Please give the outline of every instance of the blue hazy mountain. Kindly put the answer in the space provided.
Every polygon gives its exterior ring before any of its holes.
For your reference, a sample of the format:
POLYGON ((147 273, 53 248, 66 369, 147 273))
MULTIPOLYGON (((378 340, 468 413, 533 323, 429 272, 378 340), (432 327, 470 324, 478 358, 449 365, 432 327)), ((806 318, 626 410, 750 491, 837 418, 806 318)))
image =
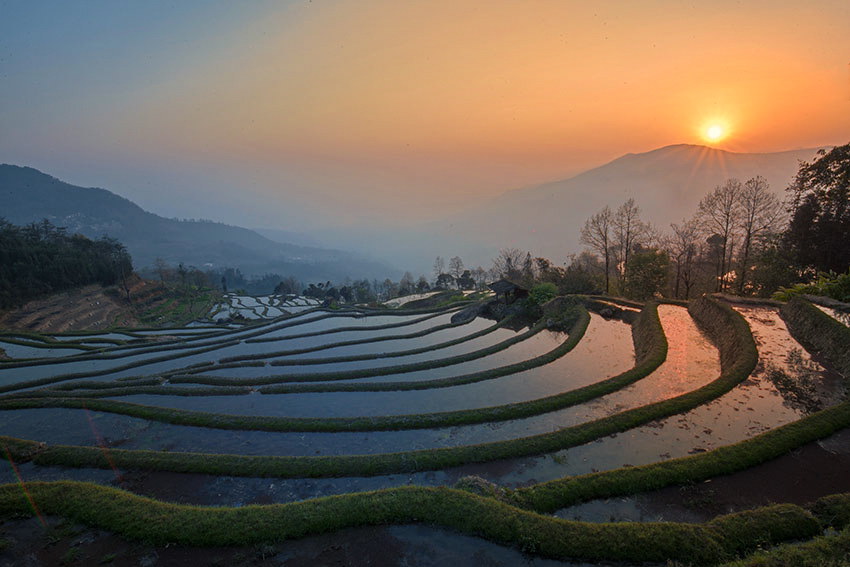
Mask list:
POLYGON ((303 281, 330 280, 338 282, 346 278, 381 278, 397 275, 397 271, 389 266, 348 252, 274 241, 248 229, 209 221, 190 221, 165 218, 146 211, 134 203, 105 189, 74 186, 32 168, 1 164, 0 169, 0 217, 19 225, 49 219, 54 225, 65 227, 70 234, 79 233, 91 238, 106 236, 115 238, 125 244, 132 256, 136 269, 151 266, 158 257, 172 264, 182 263, 204 269, 227 267, 239 268, 246 274, 275 273, 294 276, 303 281))

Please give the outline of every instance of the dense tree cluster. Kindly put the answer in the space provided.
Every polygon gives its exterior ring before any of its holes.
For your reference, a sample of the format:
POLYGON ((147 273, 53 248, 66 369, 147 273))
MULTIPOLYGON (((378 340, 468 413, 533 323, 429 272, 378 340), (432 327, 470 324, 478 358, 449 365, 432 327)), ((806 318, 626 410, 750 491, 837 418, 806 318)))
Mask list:
MULTIPOLYGON (((491 269, 489 272, 480 266, 473 269, 467 269, 459 256, 451 257, 447 272, 444 259, 438 255, 435 260, 433 269, 435 278, 431 288, 438 290, 446 290, 450 289, 467 290, 483 289, 488 281, 498 279, 491 269)), ((424 277, 420 276, 420 284, 424 277)), ((421 293, 421 289, 416 291, 421 293)))
POLYGON ((791 209, 792 217, 783 242, 787 247, 792 262, 810 275, 820 271, 845 272, 850 266, 850 144, 834 148, 828 152, 821 150, 818 159, 811 163, 802 163, 794 182, 790 188, 792 205, 791 209))
POLYGON ((93 240, 81 235, 68 235, 64 228, 54 226, 47 220, 20 228, 0 218, 0 308, 10 308, 37 297, 93 283, 105 285, 119 284, 132 273, 132 260, 125 247, 115 239, 104 238, 93 240))

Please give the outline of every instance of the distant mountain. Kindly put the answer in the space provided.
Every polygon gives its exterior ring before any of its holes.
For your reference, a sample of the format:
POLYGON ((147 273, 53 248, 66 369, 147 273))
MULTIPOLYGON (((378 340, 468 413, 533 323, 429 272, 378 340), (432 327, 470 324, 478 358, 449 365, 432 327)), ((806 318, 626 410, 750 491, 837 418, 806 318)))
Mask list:
POLYGON ((311 247, 322 247, 317 239, 308 235, 298 232, 269 228, 251 228, 251 230, 272 241, 287 244, 311 247))
POLYGON ((583 248, 579 242, 580 231, 586 219, 608 204, 613 210, 632 196, 642 211, 642 218, 668 231, 670 223, 693 217, 701 198, 732 176, 743 181, 757 175, 764 176, 781 199, 798 169, 800 160, 812 161, 818 148, 760 154, 735 153, 693 145, 672 145, 644 153, 625 155, 611 162, 564 180, 506 192, 491 200, 478 203, 475 207, 453 213, 442 219, 390 239, 375 232, 364 234, 358 242, 393 262, 402 248, 420 264, 428 267, 436 255, 447 257, 459 254, 469 267, 480 264, 487 267, 500 248, 514 247, 561 262, 583 248))
POLYGON ((275 242, 248 229, 207 221, 182 221, 164 218, 145 211, 132 202, 104 189, 79 187, 66 183, 32 168, 1 164, 0 172, 0 217, 19 225, 37 222, 45 218, 69 231, 96 238, 106 235, 118 239, 129 249, 137 268, 152 266, 156 258, 161 258, 172 264, 183 263, 203 269, 223 267, 239 268, 246 274, 278 273, 282 275, 292 275, 303 281, 340 281, 346 278, 382 278, 396 275, 396 270, 384 264, 362 258, 347 252, 275 242))

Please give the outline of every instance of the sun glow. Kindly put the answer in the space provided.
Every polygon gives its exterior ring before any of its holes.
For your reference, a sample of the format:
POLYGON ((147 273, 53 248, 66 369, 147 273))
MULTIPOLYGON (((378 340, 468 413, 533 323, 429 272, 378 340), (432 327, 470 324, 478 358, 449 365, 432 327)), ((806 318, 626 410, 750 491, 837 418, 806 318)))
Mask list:
POLYGON ((711 124, 705 128, 704 133, 704 138, 709 142, 717 142, 721 140, 726 137, 727 133, 725 128, 722 125, 714 123, 716 124, 711 124))

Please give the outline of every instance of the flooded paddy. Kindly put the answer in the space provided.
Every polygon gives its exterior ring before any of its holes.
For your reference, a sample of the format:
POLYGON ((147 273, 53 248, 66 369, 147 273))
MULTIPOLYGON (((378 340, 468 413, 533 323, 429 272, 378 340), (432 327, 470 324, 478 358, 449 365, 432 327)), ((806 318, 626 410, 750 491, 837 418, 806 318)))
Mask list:
MULTIPOLYGON (((152 471, 120 471, 19 465, 24 480, 77 479, 118 486, 169 501, 232 506, 296 501, 329 495, 409 485, 452 486, 463 476, 476 475, 509 488, 590 472, 656 462, 705 451, 746 439, 840 401, 845 393, 835 376, 791 338, 774 308, 737 307, 751 327, 759 349, 759 365, 750 377, 726 394, 693 410, 555 453, 406 474, 312 479, 247 478, 152 471)), ((621 390, 573 406, 529 417, 451 427, 406 430, 322 433, 221 430, 175 425, 92 410, 50 408, 0 411, 0 434, 55 444, 98 446, 104 451, 126 449, 225 454, 306 456, 361 455, 455 447, 521 439, 558 430, 694 391, 720 375, 718 351, 701 333, 684 307, 663 304, 657 309, 669 346, 667 359, 652 373, 621 390)), ((152 361, 157 353, 123 347, 129 356, 113 360, 87 360, 0 370, 0 380, 22 380, 17 372, 33 371, 45 377, 90 365, 106 370, 102 377, 73 379, 110 381, 118 377, 186 370, 188 380, 194 375, 190 364, 234 359, 261 363, 308 360, 319 364, 228 368, 207 367, 196 369, 203 375, 245 378, 342 370, 360 370, 433 361, 474 352, 525 332, 494 328, 486 334, 424 353, 385 358, 367 357, 435 346, 489 330, 495 323, 478 317, 465 325, 449 326, 453 311, 431 315, 338 314, 316 311, 294 319, 223 332, 219 327, 191 333, 163 332, 162 336, 189 340, 172 354, 185 355, 170 361, 152 361), (323 361, 334 356, 364 356, 364 361, 323 361), (129 361, 149 363, 137 368, 109 371, 129 361), (281 354, 285 351, 319 347, 316 352, 281 354), (211 347, 208 353, 192 353, 194 349, 211 347)), ((165 393, 116 396, 107 399, 161 407, 235 415, 306 417, 374 417, 477 409, 532 401, 566 392, 621 374, 635 365, 630 325, 593 314, 585 335, 572 351, 545 365, 474 383, 408 391, 341 391, 184 397, 165 393)), ((441 380, 527 361, 553 350, 567 339, 566 334, 543 331, 503 350, 449 366, 361 378, 315 383, 336 386, 441 380)), ((701 522, 708 516, 688 513, 689 503, 708 501, 711 493, 688 495, 675 488, 668 492, 587 503, 559 511, 557 516, 595 521, 669 519, 701 522)), ((165 387, 210 389, 208 385, 174 382, 165 387)), ((733 500, 733 487, 714 497, 720 503, 733 500)), ((0 482, 16 481, 9 467, 0 472, 0 482)))
POLYGON ((221 320, 237 317, 253 320, 277 317, 287 314, 295 314, 319 306, 321 302, 315 299, 297 296, 279 296, 275 295, 259 296, 248 296, 236 294, 226 294, 224 302, 214 306, 209 313, 210 319, 221 320))
MULTIPOLYGON (((411 328, 421 330, 438 321, 449 322, 450 316, 411 315, 377 316, 373 319, 358 313, 325 313, 304 318, 298 317, 251 328, 228 331, 213 338, 203 336, 190 338, 158 346, 150 344, 120 347, 107 352, 102 356, 92 355, 72 360, 14 368, 0 366, 0 385, 6 385, 68 374, 97 375, 109 374, 111 379, 179 370, 193 364, 217 361, 223 357, 255 354, 270 350, 267 345, 243 342, 248 339, 278 334, 291 335, 321 332, 326 332, 337 338, 345 336, 337 331, 345 327, 364 328, 389 324, 399 325, 396 329, 411 328), (416 323, 424 326, 413 327, 416 323)), ((385 329, 373 331, 385 335, 396 331, 385 329)), ((319 340, 334 341, 328 338, 320 336, 319 340)))

